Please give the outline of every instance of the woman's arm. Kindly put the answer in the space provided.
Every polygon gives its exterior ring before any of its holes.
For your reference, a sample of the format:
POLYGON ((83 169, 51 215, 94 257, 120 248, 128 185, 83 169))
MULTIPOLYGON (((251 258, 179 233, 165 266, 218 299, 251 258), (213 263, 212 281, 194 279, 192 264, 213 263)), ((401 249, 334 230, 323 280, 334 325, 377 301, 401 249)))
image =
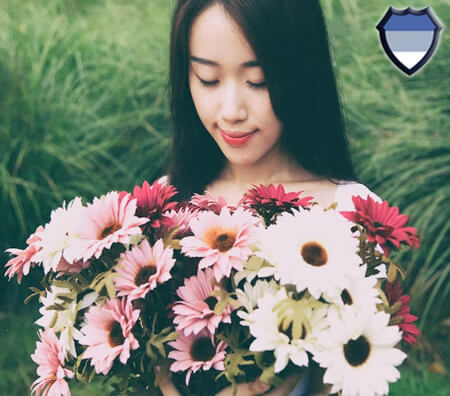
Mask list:
MULTIPOLYGON (((252 383, 245 383, 237 385, 237 391, 236 396, 254 396, 258 395, 273 396, 285 396, 289 394, 289 392, 293 390, 300 377, 296 376, 291 376, 286 379, 281 386, 269 392, 270 386, 258 380, 252 383)), ((168 377, 167 379, 160 384, 160 388, 163 396, 182 396, 168 377)), ((214 396, 233 396, 233 391, 232 386, 228 386, 214 396)))

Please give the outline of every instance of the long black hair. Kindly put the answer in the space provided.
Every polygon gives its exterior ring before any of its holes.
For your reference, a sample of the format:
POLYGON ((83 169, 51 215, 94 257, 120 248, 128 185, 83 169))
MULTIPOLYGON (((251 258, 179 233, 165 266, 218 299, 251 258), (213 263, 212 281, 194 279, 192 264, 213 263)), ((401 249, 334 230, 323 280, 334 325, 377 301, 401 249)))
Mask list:
POLYGON ((199 118, 191 96, 188 77, 189 63, 189 32, 195 18, 208 7, 219 3, 242 29, 263 71, 274 112, 283 125, 280 141, 284 149, 306 170, 329 179, 357 180, 351 157, 331 58, 327 31, 319 0, 178 0, 173 13, 172 22, 170 52, 169 95, 173 126, 172 148, 168 172, 170 182, 179 190, 179 199, 189 199, 194 192, 202 193, 207 185, 216 178, 226 162, 226 158, 199 118))

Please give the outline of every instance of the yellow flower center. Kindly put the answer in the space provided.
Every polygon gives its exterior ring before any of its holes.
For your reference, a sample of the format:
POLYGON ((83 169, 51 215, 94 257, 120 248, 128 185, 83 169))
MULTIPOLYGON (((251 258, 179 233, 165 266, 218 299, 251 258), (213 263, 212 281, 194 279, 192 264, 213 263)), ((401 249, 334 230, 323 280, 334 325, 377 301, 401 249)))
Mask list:
POLYGON ((235 235, 234 235, 230 233, 226 232, 220 234, 216 236, 215 240, 213 242, 213 248, 219 250, 220 252, 224 252, 227 251, 232 248, 235 242, 235 235))

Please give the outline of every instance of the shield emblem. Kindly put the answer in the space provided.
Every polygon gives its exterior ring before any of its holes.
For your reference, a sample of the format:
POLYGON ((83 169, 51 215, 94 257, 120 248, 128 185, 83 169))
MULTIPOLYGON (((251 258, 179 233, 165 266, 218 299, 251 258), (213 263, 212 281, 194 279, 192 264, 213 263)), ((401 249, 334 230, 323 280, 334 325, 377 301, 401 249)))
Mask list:
POLYGON ((412 75, 424 66, 430 59, 435 52, 439 41, 440 33, 443 27, 429 6, 421 10, 415 10, 410 7, 400 10, 389 7, 385 14, 376 27, 378 29, 382 46, 385 52, 392 62, 401 70, 408 75, 412 75))

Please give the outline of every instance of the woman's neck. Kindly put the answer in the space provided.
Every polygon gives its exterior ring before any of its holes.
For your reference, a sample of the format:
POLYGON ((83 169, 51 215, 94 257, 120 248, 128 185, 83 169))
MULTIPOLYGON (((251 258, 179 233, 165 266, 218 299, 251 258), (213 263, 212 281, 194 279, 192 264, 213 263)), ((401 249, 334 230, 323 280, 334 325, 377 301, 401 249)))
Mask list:
POLYGON ((292 158, 286 155, 274 155, 264 158, 257 162, 249 165, 243 164, 235 164, 228 161, 217 179, 222 181, 232 183, 236 185, 244 186, 274 183, 275 184, 283 184, 316 181, 324 178, 310 172, 305 169, 292 158))

